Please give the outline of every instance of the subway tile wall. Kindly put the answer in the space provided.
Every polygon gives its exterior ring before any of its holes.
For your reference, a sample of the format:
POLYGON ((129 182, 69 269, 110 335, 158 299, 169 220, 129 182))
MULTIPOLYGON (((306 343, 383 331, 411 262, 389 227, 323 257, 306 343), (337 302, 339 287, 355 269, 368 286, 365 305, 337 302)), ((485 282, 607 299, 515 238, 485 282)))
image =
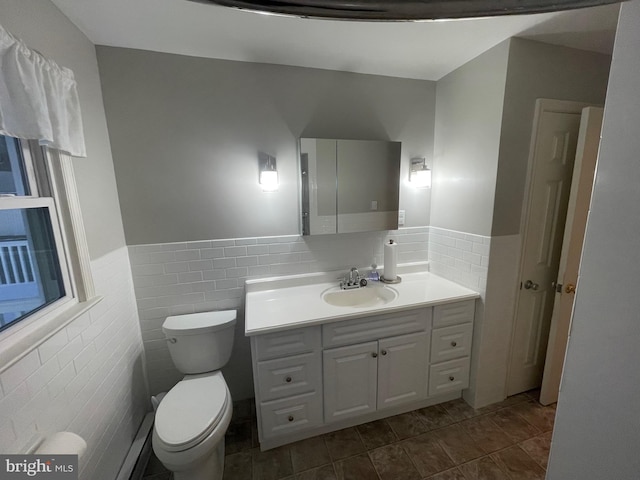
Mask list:
MULTIPOLYGON (((243 341, 244 322, 242 316, 244 297, 244 280, 253 278, 326 271, 342 270, 351 266, 368 267, 373 262, 383 266, 383 245, 391 237, 399 242, 399 262, 404 263, 428 260, 429 227, 418 227, 386 232, 308 237, 297 236, 265 237, 130 246, 130 256, 143 340, 146 352, 151 394, 169 390, 182 377, 173 366, 161 328, 164 319, 169 315, 221 309, 240 309, 235 348, 243 341)), ((243 370, 249 378, 235 388, 229 377, 231 394, 242 399, 253 386, 249 367, 243 370)))
POLYGON ((429 253, 430 271, 438 275, 480 292, 483 297, 486 290, 491 237, 471 234, 433 227, 429 227, 429 253))
POLYGON ((127 248, 124 247, 90 263, 97 293, 104 296, 102 301, 34 349, 16 363, 0 372, 0 451, 4 453, 20 453, 36 436, 42 436, 59 431, 72 431, 85 439, 89 448, 80 462, 80 479, 93 480, 114 479, 148 407, 148 397, 143 366, 144 356, 130 270, 127 248))

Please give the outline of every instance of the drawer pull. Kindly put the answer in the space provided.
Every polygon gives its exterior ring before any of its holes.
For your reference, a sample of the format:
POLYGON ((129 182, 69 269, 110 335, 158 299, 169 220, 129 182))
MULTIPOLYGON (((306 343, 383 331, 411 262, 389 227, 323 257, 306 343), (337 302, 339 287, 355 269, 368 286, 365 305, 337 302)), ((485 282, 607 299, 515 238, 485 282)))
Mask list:
POLYGON ((374 359, 375 358, 379 355, 375 352, 372 352, 371 355, 374 359))
POLYGON ((291 422, 295 419, 294 418, 291 414, 289 417, 288 415, 288 421, 291 422))
POLYGON ((456 347, 457 346, 457 342, 456 341, 452 341, 451 344, 452 347, 456 347))
POLYGON ((387 355, 387 351, 383 349, 382 351, 381 349, 381 353, 384 357, 384 355, 387 355))
POLYGON ((450 381, 454 381, 455 379, 455 377, 454 376, 450 376, 448 377, 450 381))
POLYGON ((285 382, 288 383, 290 383, 292 380, 293 379, 289 376, 285 378, 285 382))

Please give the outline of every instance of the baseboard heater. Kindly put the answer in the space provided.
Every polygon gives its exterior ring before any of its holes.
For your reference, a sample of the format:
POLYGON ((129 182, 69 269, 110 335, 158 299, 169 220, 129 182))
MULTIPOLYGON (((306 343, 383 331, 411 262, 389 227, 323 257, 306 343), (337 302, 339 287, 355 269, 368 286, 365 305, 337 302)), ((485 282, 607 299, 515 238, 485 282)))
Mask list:
POLYGON ((142 480, 147 465, 152 453, 152 437, 154 413, 149 412, 144 418, 133 442, 116 478, 116 480, 142 480))

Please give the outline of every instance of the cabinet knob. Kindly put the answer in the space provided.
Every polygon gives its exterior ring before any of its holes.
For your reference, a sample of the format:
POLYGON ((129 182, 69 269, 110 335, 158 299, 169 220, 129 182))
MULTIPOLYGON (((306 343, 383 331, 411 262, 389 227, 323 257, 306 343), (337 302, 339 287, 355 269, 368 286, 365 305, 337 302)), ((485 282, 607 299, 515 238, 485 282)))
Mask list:
POLYGON ((383 349, 380 353, 384 356, 385 355, 387 355, 387 351, 383 349))
POLYGON ((452 341, 451 344, 452 347, 456 347, 457 346, 457 342, 456 341, 452 341))
POLYGON ((450 381, 454 381, 455 379, 455 377, 454 376, 450 376, 448 377, 450 381))
POLYGON ((289 376, 288 375, 285 379, 286 384, 287 383, 290 383, 292 380, 293 379, 289 376))
POLYGON ((295 419, 294 418, 291 414, 289 417, 288 415, 288 421, 291 422, 295 419))
POLYGON ((375 358, 379 355, 375 352, 372 352, 371 355, 374 359, 375 358))

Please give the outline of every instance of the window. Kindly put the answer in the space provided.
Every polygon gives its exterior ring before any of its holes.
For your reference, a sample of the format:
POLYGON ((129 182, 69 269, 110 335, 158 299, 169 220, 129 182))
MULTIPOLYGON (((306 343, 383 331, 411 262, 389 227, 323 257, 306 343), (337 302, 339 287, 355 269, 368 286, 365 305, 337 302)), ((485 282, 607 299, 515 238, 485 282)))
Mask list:
POLYGON ((0 135, 0 335, 4 336, 12 331, 75 305, 92 289, 83 275, 83 259, 78 256, 77 233, 74 228, 71 204, 75 197, 68 194, 73 183, 65 180, 65 162, 70 162, 69 158, 30 142, 0 135))

